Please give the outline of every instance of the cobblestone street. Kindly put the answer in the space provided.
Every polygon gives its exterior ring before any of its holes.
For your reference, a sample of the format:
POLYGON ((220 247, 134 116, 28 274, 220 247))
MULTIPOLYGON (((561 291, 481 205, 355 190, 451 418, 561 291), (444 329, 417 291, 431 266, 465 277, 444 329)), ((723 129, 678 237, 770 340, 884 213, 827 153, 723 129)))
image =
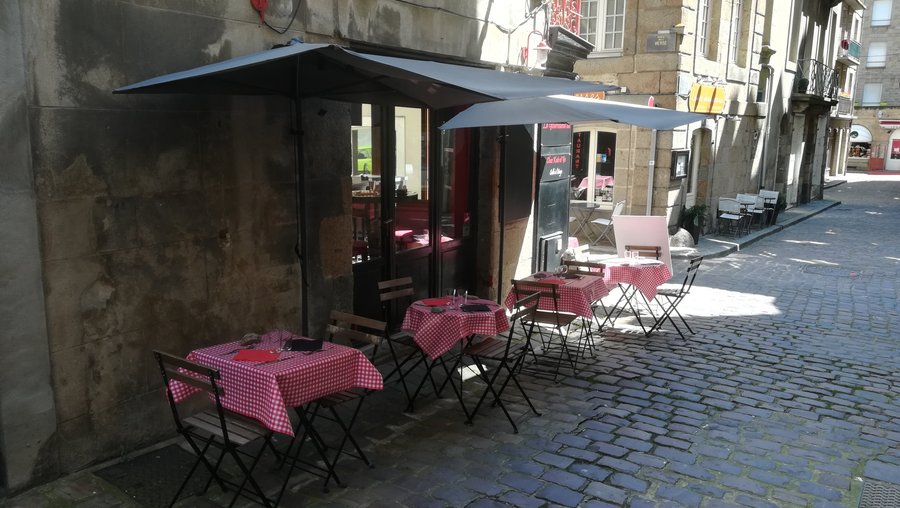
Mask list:
MULTIPOLYGON (((647 338, 642 334, 619 330, 606 333, 593 359, 576 376, 566 375, 559 383, 529 379, 526 386, 542 416, 525 416, 515 435, 499 409, 481 410, 473 426, 465 426, 455 399, 425 400, 414 414, 403 414, 395 386, 367 401, 358 431, 376 466, 372 470, 349 458, 339 464, 346 487, 322 493, 320 480, 299 480, 291 485, 282 506, 648 506, 724 507, 729 506, 857 506, 864 479, 900 484, 900 315, 898 297, 900 178, 849 174, 847 183, 826 190, 826 198, 842 203, 726 257, 704 260, 693 291, 680 308, 697 333, 683 341, 670 327, 647 338)), ((47 486, 22 495, 6 506, 40 506, 52 490, 47 486)), ((102 482, 94 480, 83 501, 102 494, 110 503, 131 506, 125 497, 102 492, 102 482)), ((686 260, 677 260, 675 281, 681 279, 686 260)), ((527 414, 527 406, 514 405, 514 414, 527 414)), ((202 502, 194 498, 183 505, 196 506, 202 502)))

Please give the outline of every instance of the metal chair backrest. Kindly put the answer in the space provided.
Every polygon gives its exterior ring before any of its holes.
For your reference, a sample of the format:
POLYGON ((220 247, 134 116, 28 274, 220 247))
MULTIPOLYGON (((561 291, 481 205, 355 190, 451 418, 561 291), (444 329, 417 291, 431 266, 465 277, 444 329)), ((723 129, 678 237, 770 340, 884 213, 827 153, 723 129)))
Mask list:
POLYGON ((597 262, 582 261, 574 260, 564 260, 563 263, 566 266, 569 273, 573 273, 581 275, 602 276, 605 268, 605 264, 597 262))
POLYGON ((402 316, 408 306, 412 303, 412 299, 415 292, 412 277, 407 276, 394 279, 378 282, 379 298, 382 305, 383 318, 387 323, 391 331, 400 327, 395 316, 402 316))
POLYGON ((339 311, 332 311, 330 317, 330 323, 325 327, 331 343, 336 339, 344 341, 357 348, 371 345, 376 347, 380 345, 384 338, 388 323, 339 311))
POLYGON ((700 264, 702 263, 703 257, 699 257, 691 260, 689 265, 686 271, 685 278, 679 291, 679 295, 682 296, 688 294, 692 286, 697 275, 700 264))
POLYGON ((558 314, 558 288, 557 284, 535 281, 515 280, 515 278, 512 282, 515 299, 518 301, 537 293, 540 298, 546 298, 552 301, 553 307, 552 312, 558 314))
POLYGON ((611 216, 614 216, 621 215, 624 209, 625 205, 625 200, 620 200, 622 201, 617 202, 614 206, 611 216))
POLYGON ((770 205, 774 207, 777 201, 779 195, 778 191, 769 190, 761 189, 758 194, 761 197, 765 200, 766 205, 770 205))
POLYGON ((170 406, 176 426, 179 432, 183 432, 186 427, 171 389, 170 381, 177 381, 198 389, 210 396, 215 404, 220 426, 219 430, 227 445, 229 441, 224 409, 221 404, 222 388, 217 384, 221 376, 217 370, 165 352, 154 350, 153 352, 161 372, 170 406))
POLYGON ((640 257, 655 258, 653 259, 659 260, 661 256, 661 246, 630 245, 625 245, 625 252, 638 252, 640 257))
POLYGON ((732 198, 728 198, 720 197, 718 201, 718 212, 721 213, 740 214, 741 210, 741 205, 736 199, 732 198))

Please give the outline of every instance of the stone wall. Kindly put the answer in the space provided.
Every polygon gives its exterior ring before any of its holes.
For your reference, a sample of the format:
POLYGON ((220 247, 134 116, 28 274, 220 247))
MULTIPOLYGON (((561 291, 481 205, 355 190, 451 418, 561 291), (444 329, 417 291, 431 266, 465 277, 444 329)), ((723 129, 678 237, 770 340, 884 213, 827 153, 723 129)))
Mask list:
MULTIPOLYGON (((373 0, 302 2, 291 30, 280 36, 262 25, 246 0, 159 1, 53 0, 42 2, 3 2, 0 8, 0 120, 4 134, 0 143, 0 239, 5 248, 0 267, 0 315, 3 319, 5 353, 0 405, 3 487, 15 490, 42 479, 117 456, 174 433, 151 350, 160 348, 180 355, 200 346, 239 337, 242 333, 280 326, 300 328, 301 272, 295 253, 298 236, 295 130, 303 136, 308 234, 311 332, 318 330, 329 308, 347 308, 352 300, 349 242, 349 106, 307 100, 299 130, 288 99, 175 95, 113 96, 113 88, 154 76, 263 50, 297 35, 309 42, 357 41, 511 64, 531 26, 524 25, 510 36, 498 28, 520 26, 528 1, 512 0, 492 7, 492 23, 478 23, 481 7, 449 1, 413 4, 373 0)), ((276 27, 292 21, 286 2, 272 2, 266 20, 276 27)))
POLYGON ((37 211, 38 201, 33 190, 26 85, 26 73, 18 2, 1 2, 0 7, 0 321, 3 325, 0 335, 0 346, 4 352, 0 362, 0 497, 10 487, 24 484, 34 478, 48 478, 56 472, 55 450, 56 412, 51 384, 45 311, 43 301, 42 272, 37 211))

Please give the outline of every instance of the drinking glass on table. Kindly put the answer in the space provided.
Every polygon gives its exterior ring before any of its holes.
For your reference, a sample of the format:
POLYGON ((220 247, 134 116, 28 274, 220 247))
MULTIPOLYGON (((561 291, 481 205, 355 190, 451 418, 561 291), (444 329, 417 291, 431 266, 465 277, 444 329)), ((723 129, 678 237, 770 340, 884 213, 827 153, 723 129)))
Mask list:
POLYGON ((447 308, 453 308, 457 302, 458 293, 458 289, 452 288, 446 290, 446 294, 448 301, 447 308))

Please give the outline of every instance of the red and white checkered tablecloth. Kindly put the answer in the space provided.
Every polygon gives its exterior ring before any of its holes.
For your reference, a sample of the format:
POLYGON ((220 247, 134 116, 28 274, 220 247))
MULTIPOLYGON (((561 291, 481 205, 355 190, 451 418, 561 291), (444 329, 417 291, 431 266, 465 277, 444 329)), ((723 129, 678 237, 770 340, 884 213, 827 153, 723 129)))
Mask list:
POLYGON ((468 300, 468 304, 485 304, 491 309, 486 312, 465 312, 458 308, 448 308, 444 306, 444 311, 439 313, 433 312, 431 306, 418 301, 408 307, 402 325, 402 329, 412 334, 414 340, 421 350, 433 360, 447 352, 457 343, 474 334, 489 335, 496 335, 509 329, 509 323, 504 308, 491 300, 468 300))
POLYGON ((643 262, 636 264, 627 264, 623 259, 622 264, 618 264, 614 261, 606 261, 605 278, 608 283, 613 284, 623 283, 635 286, 649 301, 656 297, 658 287, 668 281, 672 275, 667 265, 662 262, 643 262))
MULTIPOLYGON (((577 279, 560 279, 553 277, 537 279, 533 275, 521 280, 526 282, 530 281, 554 283, 558 285, 558 311, 572 313, 588 318, 593 317, 592 303, 607 295, 609 290, 603 277, 583 275, 577 279)), ((547 297, 543 297, 539 300, 538 308, 544 310, 554 310, 552 299, 547 297)), ((507 308, 513 309, 516 299, 515 291, 511 289, 504 302, 507 308)))
MULTIPOLYGON (((383 388, 383 377, 363 353, 351 347, 325 342, 321 351, 311 353, 288 351, 279 353, 280 357, 288 359, 270 363, 234 361, 234 350, 240 347, 238 342, 230 342, 192 351, 186 359, 218 370, 220 374, 220 386, 224 395, 221 400, 226 409, 259 421, 269 430, 293 436, 293 430, 287 408, 300 406, 324 396, 353 388, 379 390, 383 388)), ((273 350, 280 346, 280 339, 301 338, 286 331, 273 331, 262 336, 262 342, 254 346, 255 349, 273 350)), ((171 379, 170 386, 175 399, 178 403, 200 390, 171 379)))

